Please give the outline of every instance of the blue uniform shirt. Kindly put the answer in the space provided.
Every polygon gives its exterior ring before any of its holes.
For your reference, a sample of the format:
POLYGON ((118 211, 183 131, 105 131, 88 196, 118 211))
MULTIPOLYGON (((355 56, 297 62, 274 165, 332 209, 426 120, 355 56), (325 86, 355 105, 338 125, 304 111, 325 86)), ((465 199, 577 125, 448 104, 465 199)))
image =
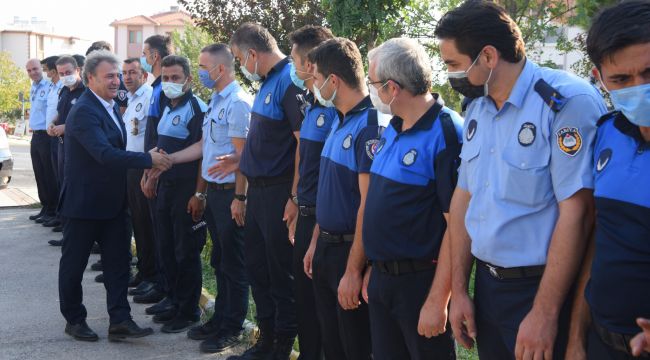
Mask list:
POLYGON ((300 131, 299 154, 300 152, 299 173, 300 175, 297 190, 298 203, 302 206, 308 206, 312 207, 316 205, 318 183, 321 155, 325 141, 332 127, 332 124, 338 116, 336 109, 321 106, 318 101, 314 101, 305 110, 305 116, 300 131))
POLYGON ((296 140, 292 132, 299 131, 302 115, 298 96, 302 94, 301 90, 294 85, 291 79, 289 59, 285 58, 273 67, 264 80, 254 100, 251 116, 249 135, 243 151, 240 163, 240 170, 248 177, 274 177, 292 173, 295 159, 296 140))
POLYGON ((438 105, 430 108, 410 129, 402 131, 403 119, 394 116, 379 142, 371 169, 370 182, 363 221, 363 238, 365 253, 369 260, 377 261, 410 260, 436 261, 447 225, 443 214, 449 212, 449 207, 456 183, 462 132, 462 119, 456 112, 438 105))
POLYGON ((598 130, 594 154, 595 197, 597 213, 595 256, 592 263, 591 278, 586 291, 586 297, 590 305, 594 321, 611 331, 626 334, 635 334, 640 331, 634 320, 638 317, 650 318, 650 142, 646 142, 641 135, 639 128, 628 121, 623 114, 616 112, 607 117, 598 130))
POLYGON ((203 120, 203 147, 202 176, 207 182, 226 183, 235 183, 235 174, 231 174, 223 179, 214 178, 208 175, 208 169, 217 163, 216 157, 234 153, 235 149, 230 138, 246 138, 248 133, 252 101, 252 97, 240 87, 237 81, 233 81, 220 92, 214 92, 203 120))
POLYGON ((147 125, 145 130, 144 149, 147 152, 156 146, 158 139, 158 135, 157 130, 160 119, 164 109, 167 105, 169 100, 162 90, 162 78, 160 75, 152 84, 152 93, 147 118, 147 125))
POLYGON ((30 98, 31 106, 29 122, 31 130, 46 130, 46 124, 47 100, 51 84, 52 83, 42 78, 38 83, 32 83, 30 91, 30 98))
POLYGON ((333 123, 331 132, 326 141, 324 146, 320 163, 320 170, 317 193, 316 212, 317 222, 322 230, 335 234, 354 234, 358 209, 360 205, 360 192, 358 182, 358 173, 369 173, 381 133, 377 120, 377 110, 373 108, 369 95, 345 115, 339 114, 333 123))
MULTIPOLYGON (((193 94, 189 89, 179 100, 178 104, 172 107, 171 101, 166 106, 158 124, 157 130, 158 138, 157 147, 170 154, 182 150, 199 141, 202 135, 202 125, 204 114, 207 109, 206 104, 193 94)), ((187 163, 176 165, 161 175, 159 179, 196 178, 198 171, 199 160, 187 163)))
POLYGON ((57 125, 65 124, 68 115, 72 107, 73 107, 77 100, 86 89, 86 88, 81 80, 75 89, 71 91, 69 87, 65 86, 61 87, 61 92, 59 96, 59 101, 57 107, 58 116, 57 125))
POLYGON ((601 96, 586 81, 564 72, 540 67, 527 60, 503 108, 498 111, 490 97, 477 98, 468 107, 464 125, 464 140, 458 186, 472 194, 465 220, 466 227, 472 241, 471 248, 472 254, 479 259, 503 267, 529 266, 545 264, 549 245, 558 217, 558 204, 583 188, 593 188, 591 155, 597 120, 606 110, 601 96), (550 106, 535 88, 541 79, 557 91, 554 97, 562 98, 561 109, 555 101, 550 106))

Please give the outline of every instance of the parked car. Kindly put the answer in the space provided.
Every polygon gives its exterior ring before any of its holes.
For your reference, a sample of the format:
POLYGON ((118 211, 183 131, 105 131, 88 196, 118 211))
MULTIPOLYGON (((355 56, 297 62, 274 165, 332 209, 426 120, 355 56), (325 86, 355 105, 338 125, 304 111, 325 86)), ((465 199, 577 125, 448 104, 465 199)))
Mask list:
POLYGON ((8 139, 5 131, 3 127, 0 127, 0 189, 6 188, 8 184, 11 180, 13 168, 13 157, 10 150, 9 145, 8 139))

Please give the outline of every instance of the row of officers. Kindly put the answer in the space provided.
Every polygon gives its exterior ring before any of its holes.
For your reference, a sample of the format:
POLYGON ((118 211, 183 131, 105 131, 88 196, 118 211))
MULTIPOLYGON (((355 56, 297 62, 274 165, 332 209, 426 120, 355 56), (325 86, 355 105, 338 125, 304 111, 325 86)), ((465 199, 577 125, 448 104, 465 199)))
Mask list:
POLYGON ((527 58, 520 29, 501 6, 482 0, 466 2, 442 16, 435 29, 451 87, 468 99, 464 119, 430 91, 433 76, 426 50, 414 40, 395 37, 368 52, 367 75, 358 46, 320 26, 305 26, 290 34, 291 54, 285 57, 271 34, 259 24, 244 23, 233 35, 229 43, 203 47, 198 59, 200 83, 213 91, 208 105, 192 93, 189 59, 173 55, 169 39, 156 35, 146 39, 142 58, 119 61, 107 50, 93 51, 81 71, 87 88, 70 107, 65 131, 63 172, 58 209, 64 220, 64 237, 59 274, 60 302, 67 333, 79 340, 98 340, 87 324, 80 282, 93 241, 100 243, 110 319, 109 340, 119 340, 152 334, 132 321, 127 297, 129 250, 127 203, 139 256, 150 259, 140 269, 145 285, 164 294, 160 302, 147 310, 165 333, 187 332, 203 352, 220 353, 240 343, 251 287, 260 335, 253 347, 229 359, 288 359, 297 335, 302 359, 456 359, 455 343, 471 348, 476 342, 480 359, 625 359, 648 355, 650 345, 650 269, 650 1, 631 0, 603 10, 594 20, 587 37, 587 50, 602 88, 609 94, 614 110, 608 113, 599 89, 570 74, 538 66, 527 58), (200 255, 208 230, 211 234, 218 291, 213 318, 199 326, 199 299, 202 281, 200 255), (244 76, 259 86, 253 99, 235 79, 235 62, 244 76), (128 104, 123 114, 119 107, 120 82, 126 86, 128 104), (145 83, 148 72, 156 78, 151 87, 145 83), (383 127, 380 113, 393 116, 383 127))

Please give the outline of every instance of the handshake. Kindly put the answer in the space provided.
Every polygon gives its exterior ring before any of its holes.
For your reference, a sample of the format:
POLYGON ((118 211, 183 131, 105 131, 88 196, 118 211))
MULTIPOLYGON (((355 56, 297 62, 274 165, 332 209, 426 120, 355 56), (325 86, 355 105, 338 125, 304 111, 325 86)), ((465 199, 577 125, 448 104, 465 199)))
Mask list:
POLYGON ((154 148, 148 152, 151 156, 152 162, 152 168, 163 172, 168 170, 172 167, 173 163, 171 156, 166 153, 161 149, 154 148))

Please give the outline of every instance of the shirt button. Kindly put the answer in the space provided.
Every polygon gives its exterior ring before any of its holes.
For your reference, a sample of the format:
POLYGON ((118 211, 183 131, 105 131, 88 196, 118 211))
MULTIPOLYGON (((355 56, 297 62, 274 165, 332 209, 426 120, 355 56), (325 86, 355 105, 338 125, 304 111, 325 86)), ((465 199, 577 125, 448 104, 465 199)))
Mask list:
POLYGON ((500 118, 500 116, 495 116, 495 120, 499 120, 500 118))
POLYGON ((480 215, 480 220, 483 221, 485 220, 485 217, 482 215, 480 215))
POLYGON ((489 187, 489 182, 486 182, 485 185, 486 188, 489 187))
POLYGON ((526 165, 525 161, 524 163, 523 161, 521 164, 521 167, 525 167, 526 165))
POLYGON ((491 148, 490 151, 490 153, 494 153, 495 152, 494 148, 491 148))

